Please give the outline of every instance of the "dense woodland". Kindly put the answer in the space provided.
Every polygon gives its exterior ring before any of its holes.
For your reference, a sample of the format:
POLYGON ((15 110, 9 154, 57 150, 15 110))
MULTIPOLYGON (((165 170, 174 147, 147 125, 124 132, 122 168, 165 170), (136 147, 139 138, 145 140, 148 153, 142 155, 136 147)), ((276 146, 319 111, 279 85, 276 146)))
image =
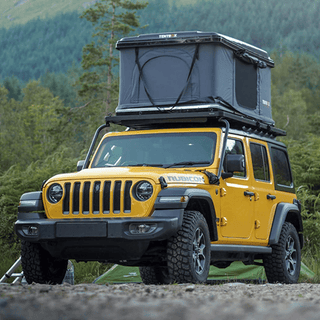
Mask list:
MULTIPOLYGON (((138 29, 134 33, 147 33, 167 31, 175 31, 196 30, 217 32, 234 37, 263 48, 269 52, 275 50, 308 53, 319 59, 320 55, 319 41, 320 35, 320 1, 295 0, 285 1, 271 0, 267 1, 257 0, 225 0, 197 1, 195 5, 181 6, 170 5, 168 0, 149 0, 149 6, 140 12, 142 26, 147 25, 146 29, 138 29)), ((37 79, 46 72, 65 73, 74 62, 79 67, 81 59, 83 46, 89 42, 93 31, 91 24, 83 19, 79 19, 79 12, 59 14, 53 19, 39 20, 33 20, 24 25, 0 30, 0 80, 13 75, 22 80, 37 79)))
MULTIPOLYGON (((0 151, 0 251, 10 247, 10 251, 17 256, 16 240, 12 230, 20 195, 25 192, 39 190, 42 181, 55 174, 75 170, 77 160, 83 159, 96 127, 103 123, 104 107, 98 112, 99 104, 93 108, 79 92, 81 85, 79 79, 84 72, 80 64, 82 57, 82 48, 91 41, 93 26, 84 19, 80 19, 78 13, 62 14, 51 20, 35 20, 21 26, 0 30, 0 151)), ((148 7, 139 12, 141 25, 149 25, 144 29, 137 29, 135 33, 181 30, 192 30, 215 31, 235 37, 268 50, 276 65, 272 72, 272 110, 276 126, 287 131, 287 137, 280 139, 288 145, 297 193, 303 204, 308 252, 320 256, 318 246, 320 235, 320 74, 319 48, 320 30, 320 1, 292 0, 288 6, 287 1, 227 0, 198 1, 196 5, 176 8, 163 1, 150 0, 148 7)), ((116 62, 113 66, 113 88, 117 89, 118 83, 116 62)), ((116 107, 117 97, 113 97, 110 112, 116 107)))

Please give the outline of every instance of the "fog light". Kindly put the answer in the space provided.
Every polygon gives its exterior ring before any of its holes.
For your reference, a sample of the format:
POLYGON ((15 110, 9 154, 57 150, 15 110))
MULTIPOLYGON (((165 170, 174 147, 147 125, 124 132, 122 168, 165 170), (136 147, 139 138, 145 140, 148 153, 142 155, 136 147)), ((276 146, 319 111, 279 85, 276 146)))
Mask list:
POLYGON ((130 233, 133 234, 149 234, 153 232, 157 227, 157 224, 130 224, 129 229, 130 233))
POLYGON ((23 233, 28 236, 34 236, 38 235, 38 227, 36 226, 23 226, 22 229, 23 233))

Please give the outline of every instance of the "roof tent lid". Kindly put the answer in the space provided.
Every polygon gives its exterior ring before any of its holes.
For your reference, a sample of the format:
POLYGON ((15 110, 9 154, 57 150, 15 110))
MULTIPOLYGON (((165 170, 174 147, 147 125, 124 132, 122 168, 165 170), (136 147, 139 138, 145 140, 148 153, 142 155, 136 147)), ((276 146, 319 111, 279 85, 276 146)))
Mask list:
POLYGON ((212 32, 190 31, 184 31, 186 32, 161 33, 145 34, 133 37, 127 37, 123 38, 117 42, 116 47, 119 50, 128 48, 141 47, 176 45, 181 45, 201 43, 220 43, 235 51, 244 51, 255 57, 256 57, 267 63, 268 67, 274 67, 274 62, 268 55, 266 51, 252 45, 222 34, 212 32))

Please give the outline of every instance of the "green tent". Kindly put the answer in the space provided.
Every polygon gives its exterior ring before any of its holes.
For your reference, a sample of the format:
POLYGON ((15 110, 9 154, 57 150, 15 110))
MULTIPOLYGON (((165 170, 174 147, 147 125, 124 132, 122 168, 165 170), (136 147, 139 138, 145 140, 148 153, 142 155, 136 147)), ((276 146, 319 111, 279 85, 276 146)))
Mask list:
MULTIPOLYGON (((266 281, 266 277, 265 272, 263 266, 251 265, 246 266, 241 262, 233 262, 230 266, 224 269, 220 269, 213 266, 210 267, 208 282, 241 281, 241 282, 252 281, 258 283, 262 283, 266 281)), ((115 265, 93 282, 97 284, 116 283, 142 282, 139 271, 139 267, 130 267, 115 265)), ((308 278, 312 278, 315 274, 310 270, 301 262, 301 273, 308 278)))

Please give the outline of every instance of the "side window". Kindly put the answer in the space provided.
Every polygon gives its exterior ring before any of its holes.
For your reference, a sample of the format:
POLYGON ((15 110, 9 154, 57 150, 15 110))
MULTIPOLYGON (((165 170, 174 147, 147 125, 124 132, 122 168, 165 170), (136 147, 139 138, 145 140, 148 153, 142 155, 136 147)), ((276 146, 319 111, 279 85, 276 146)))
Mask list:
POLYGON ((254 177, 257 180, 266 181, 270 181, 269 163, 268 162, 267 152, 265 146, 258 144, 254 143, 250 143, 250 150, 251 152, 253 169, 254 177))
MULTIPOLYGON (((237 154, 244 155, 245 157, 244 148, 242 141, 234 139, 228 139, 227 141, 226 154, 237 154)), ((234 177, 246 177, 246 168, 244 172, 234 172, 234 177)))
POLYGON ((273 167, 274 175, 275 182, 277 186, 292 187, 293 185, 292 177, 288 159, 287 155, 285 151, 277 148, 271 147, 271 154, 273 167))

